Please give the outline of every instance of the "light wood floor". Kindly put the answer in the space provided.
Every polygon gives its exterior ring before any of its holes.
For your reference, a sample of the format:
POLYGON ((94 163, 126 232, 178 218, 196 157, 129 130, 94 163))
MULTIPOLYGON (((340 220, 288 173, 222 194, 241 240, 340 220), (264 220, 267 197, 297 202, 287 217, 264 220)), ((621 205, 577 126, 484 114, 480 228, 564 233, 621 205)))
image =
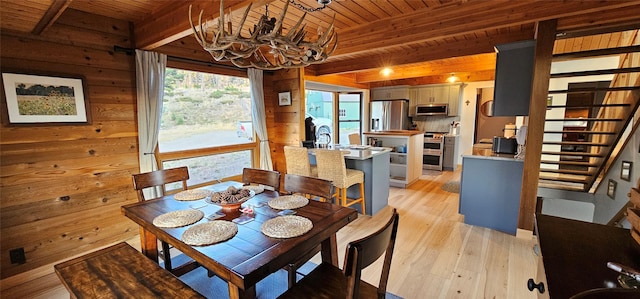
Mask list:
MULTIPOLYGON (((399 230, 387 290, 406 299, 439 298, 535 298, 535 294, 527 290, 526 281, 536 275, 537 258, 532 249, 535 242, 531 236, 517 237, 487 229, 464 224, 458 212, 459 195, 441 190, 441 185, 450 180, 458 180, 461 172, 425 172, 421 179, 406 189, 392 188, 388 207, 373 217, 361 216, 338 233, 338 249, 341 265, 347 242, 375 231, 389 216, 393 206, 400 212, 399 230)), ((16 282, 15 278, 2 280, 1 298, 70 298, 50 266, 16 282)), ((382 264, 380 260, 364 270, 363 279, 376 286, 382 264)), ((321 262, 317 255, 312 261, 321 262)), ((136 239, 132 239, 130 243, 136 244, 136 239)))

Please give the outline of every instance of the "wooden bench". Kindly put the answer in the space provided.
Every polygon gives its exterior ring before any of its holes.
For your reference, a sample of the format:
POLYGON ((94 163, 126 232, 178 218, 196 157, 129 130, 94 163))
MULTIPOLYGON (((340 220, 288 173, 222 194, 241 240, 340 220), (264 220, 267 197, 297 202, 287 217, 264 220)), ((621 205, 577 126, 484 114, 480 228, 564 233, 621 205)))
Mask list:
POLYGON ((168 271, 164 269, 125 242, 117 244, 56 265, 54 266, 56 273, 70 293, 72 298, 205 298, 168 271))

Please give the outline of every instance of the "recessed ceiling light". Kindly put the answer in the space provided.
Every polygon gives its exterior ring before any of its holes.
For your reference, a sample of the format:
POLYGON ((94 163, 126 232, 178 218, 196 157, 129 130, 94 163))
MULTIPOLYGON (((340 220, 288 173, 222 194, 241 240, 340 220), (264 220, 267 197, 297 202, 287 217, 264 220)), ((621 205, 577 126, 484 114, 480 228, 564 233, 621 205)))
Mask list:
POLYGON ((451 73, 451 74, 448 78, 447 80, 448 82, 453 83, 457 82, 459 79, 456 75, 455 77, 455 73, 451 73))
POLYGON ((381 70, 381 74, 384 76, 389 76, 392 72, 393 74, 393 70, 390 68, 385 68, 381 70))

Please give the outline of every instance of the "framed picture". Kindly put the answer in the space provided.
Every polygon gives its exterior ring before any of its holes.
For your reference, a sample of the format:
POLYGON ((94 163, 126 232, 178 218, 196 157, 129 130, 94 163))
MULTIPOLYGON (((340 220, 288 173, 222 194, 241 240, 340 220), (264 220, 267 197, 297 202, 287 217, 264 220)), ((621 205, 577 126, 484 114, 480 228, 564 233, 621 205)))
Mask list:
POLYGON ((89 123, 90 121, 82 78, 59 77, 13 73, 2 73, 2 77, 6 103, 6 108, 9 124, 32 124, 89 123))
POLYGON ((607 189, 607 194, 610 198, 615 199, 615 194, 616 190, 617 182, 611 179, 609 179, 607 189))
POLYGON ((292 104, 291 97, 291 92, 282 92, 280 93, 279 94, 279 106, 288 106, 292 104))
POLYGON ((631 172, 632 168, 632 162, 628 161, 622 161, 621 168, 620 178, 621 180, 630 181, 631 172))

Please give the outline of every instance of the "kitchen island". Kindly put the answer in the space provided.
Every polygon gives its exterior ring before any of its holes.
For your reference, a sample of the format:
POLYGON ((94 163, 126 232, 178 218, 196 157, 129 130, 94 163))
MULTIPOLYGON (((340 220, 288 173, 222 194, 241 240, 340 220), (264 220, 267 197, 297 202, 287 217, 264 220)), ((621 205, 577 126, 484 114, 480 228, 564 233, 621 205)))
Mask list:
POLYGON ((516 234, 519 214, 523 167, 523 160, 516 159, 511 155, 486 154, 488 155, 463 155, 459 211, 464 217, 464 223, 493 229, 514 235, 516 234))
POLYGON ((366 140, 371 143, 376 143, 380 146, 389 147, 393 149, 390 155, 390 170, 388 180, 388 184, 395 187, 405 188, 409 185, 418 180, 422 174, 423 158, 423 154, 424 132, 415 130, 394 130, 390 131, 382 131, 368 132, 362 133, 367 137, 366 140), (398 150, 400 146, 403 150, 398 150))
MULTIPOLYGON (((373 215, 388 205, 389 190, 390 156, 391 148, 379 147, 354 146, 349 147, 337 148, 343 152, 347 168, 360 170, 364 172, 365 205, 366 211, 362 214, 373 215)), ((347 189, 347 196, 351 198, 355 198, 359 197, 359 188, 357 184, 347 189)), ((315 165, 316 161, 314 153, 314 149, 309 149, 310 164, 315 165)), ((360 205, 353 205, 352 207, 362 213, 360 205)))

